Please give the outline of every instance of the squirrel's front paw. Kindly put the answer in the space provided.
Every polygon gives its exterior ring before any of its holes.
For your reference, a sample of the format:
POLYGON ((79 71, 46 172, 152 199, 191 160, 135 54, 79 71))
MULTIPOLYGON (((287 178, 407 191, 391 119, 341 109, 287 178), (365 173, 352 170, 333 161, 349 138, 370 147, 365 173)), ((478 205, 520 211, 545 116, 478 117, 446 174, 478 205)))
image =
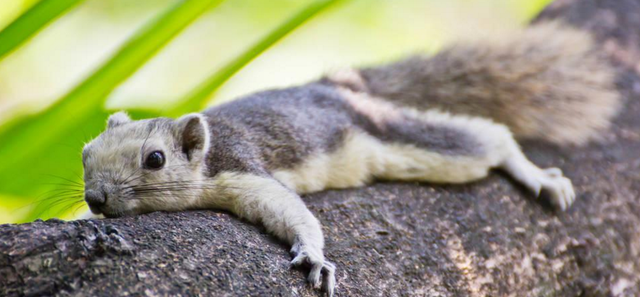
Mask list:
POLYGON ((303 243, 296 242, 292 247, 291 252, 294 258, 291 262, 291 266, 302 266, 302 265, 310 267, 310 272, 307 280, 316 288, 319 288, 322 284, 322 289, 326 292, 328 296, 333 296, 336 281, 335 280, 335 265, 330 262, 325 260, 321 249, 312 247, 303 243), (322 283, 320 279, 322 275, 322 283))

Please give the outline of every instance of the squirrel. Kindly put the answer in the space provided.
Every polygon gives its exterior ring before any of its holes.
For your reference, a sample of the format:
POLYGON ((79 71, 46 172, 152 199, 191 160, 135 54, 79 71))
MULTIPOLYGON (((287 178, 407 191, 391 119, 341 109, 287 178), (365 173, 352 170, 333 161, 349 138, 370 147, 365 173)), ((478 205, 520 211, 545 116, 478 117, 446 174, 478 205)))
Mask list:
POLYGON ((533 25, 512 34, 482 40, 456 42, 431 57, 416 56, 384 66, 341 71, 300 86, 263 91, 177 119, 157 118, 133 121, 124 111, 109 116, 106 130, 86 145, 82 153, 86 201, 92 213, 112 217, 140 214, 155 211, 178 211, 192 209, 215 209, 226 210, 252 223, 261 223, 271 233, 291 246, 292 264, 310 266, 308 282, 332 296, 335 289, 335 267, 323 254, 324 238, 320 223, 307 208, 299 195, 330 189, 358 187, 376 180, 391 180, 459 184, 483 179, 493 169, 503 170, 537 196, 543 192, 559 210, 566 210, 577 198, 571 182, 559 168, 538 168, 523 153, 515 139, 536 139, 560 145, 583 145, 607 129, 620 104, 620 97, 614 86, 614 69, 598 53, 589 33, 554 22, 533 25))

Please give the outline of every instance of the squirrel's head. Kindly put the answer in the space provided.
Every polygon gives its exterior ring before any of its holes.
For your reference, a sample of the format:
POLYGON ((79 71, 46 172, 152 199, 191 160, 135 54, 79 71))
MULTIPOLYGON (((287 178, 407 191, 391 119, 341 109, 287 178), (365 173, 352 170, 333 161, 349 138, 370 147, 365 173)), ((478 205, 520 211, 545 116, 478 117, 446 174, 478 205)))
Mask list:
POLYGON ((125 113, 119 112, 109 116, 106 130, 84 147, 82 154, 84 170, 85 200, 93 213, 113 217, 159 210, 180 210, 188 208, 195 202, 203 189, 202 184, 204 177, 204 160, 209 144, 209 134, 206 121, 201 114, 189 114, 176 120, 162 118, 134 121, 125 113))

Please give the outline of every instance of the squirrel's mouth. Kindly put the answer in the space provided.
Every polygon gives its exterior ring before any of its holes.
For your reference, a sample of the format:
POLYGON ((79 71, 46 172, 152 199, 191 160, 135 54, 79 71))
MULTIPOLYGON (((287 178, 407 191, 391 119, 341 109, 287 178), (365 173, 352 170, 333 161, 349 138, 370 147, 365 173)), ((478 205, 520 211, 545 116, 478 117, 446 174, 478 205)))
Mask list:
POLYGON ((99 210, 95 211, 94 210, 90 208, 93 214, 97 215, 101 215, 105 217, 106 218, 115 218, 120 217, 124 215, 123 213, 107 211, 103 210, 99 210))
POLYGON ((106 218, 115 218, 119 217, 119 215, 113 214, 107 212, 103 212, 102 215, 106 218))
POLYGON ((93 213, 97 215, 101 215, 105 217, 106 218, 117 218, 131 215, 135 214, 133 211, 124 209, 117 208, 113 208, 106 205, 96 208, 95 210, 90 208, 93 213))
POLYGON ((90 204, 88 204, 90 210, 93 214, 98 215, 103 214, 103 212, 99 207, 93 206, 90 204))
POLYGON ((110 211, 103 206, 104 207, 100 207, 94 206, 89 205, 89 208, 92 213, 96 215, 102 215, 106 218, 113 218, 121 216, 121 213, 120 215, 116 212, 110 211))

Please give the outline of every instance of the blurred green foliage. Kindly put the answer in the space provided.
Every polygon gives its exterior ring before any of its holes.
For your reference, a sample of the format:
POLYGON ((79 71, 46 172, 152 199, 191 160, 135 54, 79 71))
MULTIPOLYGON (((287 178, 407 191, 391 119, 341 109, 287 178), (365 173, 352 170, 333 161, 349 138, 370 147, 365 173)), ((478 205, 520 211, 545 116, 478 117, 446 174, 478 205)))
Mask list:
MULTIPOLYGON (((6 19, 14 19, 0 33, 0 63, 17 63, 9 59, 29 49, 31 37, 37 42, 39 30, 48 31, 47 24, 60 17, 54 24, 62 22, 77 10, 92 8, 91 14, 107 13, 115 17, 132 18, 128 13, 150 14, 148 19, 143 18, 134 33, 121 39, 121 45, 105 52, 106 58, 57 99, 37 103, 28 108, 0 96, 0 135, 0 223, 27 221, 55 216, 68 218, 79 214, 78 210, 83 208, 80 152, 83 144, 102 131, 108 112, 108 99, 115 96, 113 91, 133 75, 135 81, 139 69, 153 68, 156 54, 176 36, 198 40, 183 49, 205 44, 209 35, 189 36, 190 32, 180 33, 203 14, 218 21, 200 32, 214 31, 222 36, 234 26, 252 26, 251 34, 228 36, 227 48, 217 48, 216 53, 220 58, 217 65, 204 66, 199 79, 183 95, 171 100, 153 100, 137 106, 122 104, 136 118, 159 116, 176 116, 201 109, 209 104, 216 91, 239 71, 259 56, 268 56, 277 65, 290 58, 290 53, 284 53, 285 58, 271 57, 265 51, 294 31, 318 15, 323 14, 294 35, 299 44, 293 48, 303 53, 315 37, 337 54, 333 59, 344 65, 343 57, 353 57, 347 64, 381 61, 415 50, 433 51, 448 40, 447 28, 475 28, 467 23, 469 14, 457 14, 463 8, 482 9, 488 16, 508 9, 515 22, 524 22, 548 4, 549 0, 513 1, 482 1, 460 0, 443 2, 435 0, 400 0, 391 2, 379 0, 314 0, 304 1, 280 0, 274 1, 226 0, 153 1, 127 2, 115 0, 88 1, 74 0, 42 0, 38 2, 13 0, 14 15, 0 13, 0 24, 7 23, 6 19), (383 20, 402 20, 403 16, 393 14, 403 10, 396 7, 403 5, 424 9, 424 18, 434 17, 435 13, 452 11, 453 21, 423 27, 424 21, 405 17, 406 32, 398 32, 380 27, 383 20), (351 50, 341 47, 346 39, 354 39, 363 49, 351 50), (321 28, 332 28, 327 39, 321 28), (237 18, 248 10, 250 17, 237 18), (218 69, 207 75, 207 69, 218 69), (422 44, 415 49, 409 44, 422 44), (3 102, 6 111, 2 113, 3 102)), ((260 81, 253 81, 252 86, 236 81, 236 91, 226 92, 228 97, 256 89, 260 81)), ((171 77, 172 69, 165 69, 165 75, 178 82, 182 80, 179 74, 171 77)), ((0 68, 0 89, 6 78, 0 68)), ((300 73, 308 72, 306 65, 300 65, 300 73)), ((176 56, 189 58, 189 53, 181 52, 176 56)), ((269 75, 280 70, 267 67, 269 75)), ((33 88, 38 88, 38 81, 32 81, 33 88)), ((300 75, 300 79, 308 79, 308 75, 300 75)), ((321 67, 315 67, 315 76, 321 67)), ((266 88, 272 84, 262 82, 266 88)), ((319 58, 315 64, 323 64, 319 58)), ((158 88, 165 86, 149 84, 158 88)))
POLYGON ((49 1, 42 1, 35 4, 26 12, 19 17, 7 27, 0 32, 0 60, 8 53, 16 48, 51 21, 62 14, 67 10, 83 0, 51 0, 49 1))

